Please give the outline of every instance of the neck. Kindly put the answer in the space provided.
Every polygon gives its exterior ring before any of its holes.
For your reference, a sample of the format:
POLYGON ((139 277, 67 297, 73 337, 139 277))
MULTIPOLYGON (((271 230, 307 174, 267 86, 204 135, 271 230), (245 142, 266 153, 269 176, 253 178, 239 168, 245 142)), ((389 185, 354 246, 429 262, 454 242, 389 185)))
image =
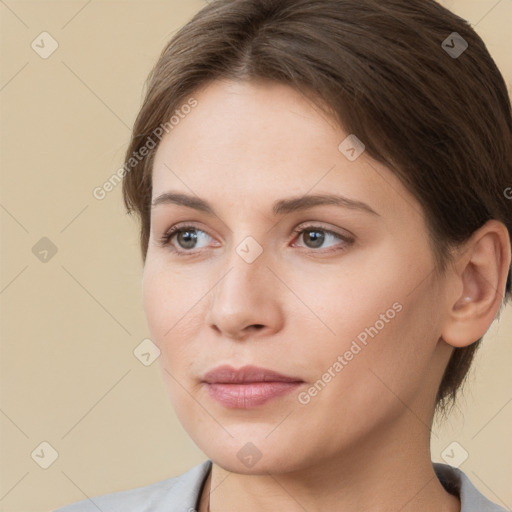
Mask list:
POLYGON ((291 512, 318 512, 327 510, 348 511, 353 510, 379 512, 394 510, 402 512, 418 512, 435 510, 439 512, 460 512, 460 502, 458 498, 448 493, 437 478, 432 465, 430 454, 430 433, 427 427, 413 418, 401 433, 382 431, 363 446, 359 444, 315 465, 305 465, 299 469, 270 472, 262 475, 232 473, 214 463, 202 497, 200 511, 218 512, 224 510, 236 510, 240 512, 263 512, 281 509, 291 512))

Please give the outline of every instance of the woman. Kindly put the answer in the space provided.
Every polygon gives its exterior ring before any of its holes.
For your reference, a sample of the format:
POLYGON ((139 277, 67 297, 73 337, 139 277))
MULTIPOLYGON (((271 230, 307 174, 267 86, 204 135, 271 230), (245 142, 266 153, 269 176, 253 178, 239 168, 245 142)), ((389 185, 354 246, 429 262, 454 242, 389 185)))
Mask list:
POLYGON ((310 510, 483 512, 505 510, 480 494, 463 472, 445 464, 432 464, 429 447, 431 426, 435 412, 447 414, 460 389, 480 341, 510 295, 512 209, 507 188, 512 182, 512 113, 504 81, 483 43, 467 22, 430 0, 215 0, 201 10, 168 44, 151 74, 145 101, 135 124, 126 160, 123 190, 127 210, 140 215, 144 305, 153 341, 161 351, 161 368, 174 408, 185 429, 209 460, 178 477, 138 489, 110 494, 63 508, 61 512, 171 510, 227 511, 310 510))

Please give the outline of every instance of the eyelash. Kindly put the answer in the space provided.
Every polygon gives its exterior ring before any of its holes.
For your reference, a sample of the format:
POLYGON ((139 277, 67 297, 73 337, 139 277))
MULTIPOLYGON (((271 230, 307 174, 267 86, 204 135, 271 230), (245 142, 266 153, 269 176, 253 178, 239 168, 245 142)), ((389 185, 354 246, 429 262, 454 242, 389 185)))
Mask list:
MULTIPOLYGON (((179 256, 192 256, 198 253, 201 249, 195 251, 193 250, 179 250, 171 244, 171 241, 174 236, 178 234, 189 230, 202 232, 209 236, 205 231, 193 225, 176 225, 168 230, 159 238, 158 243, 159 247, 168 248, 172 252, 179 256)), ((308 232, 313 232, 318 231, 338 238, 348 246, 354 242, 354 239, 336 232, 317 225, 309 225, 305 226, 301 225, 294 230, 293 233, 299 235, 308 232)), ((305 249, 310 252, 321 253, 329 253, 346 251, 347 247, 334 249, 330 248, 326 250, 305 249)))

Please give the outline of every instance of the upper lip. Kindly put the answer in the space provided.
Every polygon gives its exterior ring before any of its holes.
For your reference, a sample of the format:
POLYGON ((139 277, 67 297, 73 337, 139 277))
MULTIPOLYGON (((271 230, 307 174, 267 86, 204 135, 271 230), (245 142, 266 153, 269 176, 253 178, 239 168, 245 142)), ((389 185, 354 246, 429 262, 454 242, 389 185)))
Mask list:
POLYGON ((202 378, 203 382, 212 383, 240 383, 263 382, 303 382, 300 378, 284 375, 269 369, 249 365, 236 369, 228 365, 221 365, 207 372, 202 378))

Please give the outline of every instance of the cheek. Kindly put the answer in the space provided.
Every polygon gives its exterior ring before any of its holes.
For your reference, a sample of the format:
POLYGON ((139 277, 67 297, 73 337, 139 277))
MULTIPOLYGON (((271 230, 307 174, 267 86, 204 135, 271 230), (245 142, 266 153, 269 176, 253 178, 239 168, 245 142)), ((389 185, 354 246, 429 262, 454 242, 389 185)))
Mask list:
POLYGON ((297 305, 296 322, 305 324, 306 318, 313 318, 302 332, 314 334, 313 325, 321 336, 323 344, 314 346, 315 351, 330 347, 337 353, 348 350, 352 340, 358 339, 364 347, 365 341, 381 336, 390 331, 390 327, 402 313, 404 297, 406 293, 399 272, 377 258, 373 259, 352 258, 336 266, 316 270, 313 266, 309 268, 299 268, 285 275, 284 279, 307 308, 301 304, 297 305), (306 281, 304 275, 309 276, 306 281))
POLYGON ((428 307, 422 293, 407 296, 408 290, 399 287, 378 289, 374 280, 371 294, 365 295, 363 289, 354 290, 349 299, 338 299, 337 306, 323 311, 325 320, 337 335, 323 336, 320 342, 314 342, 304 329, 301 335, 308 347, 300 348, 299 360, 308 361, 309 386, 300 399, 302 413, 307 415, 306 423, 312 434, 318 429, 326 430, 334 443, 362 435, 383 422, 399 416, 407 410, 406 404, 414 404, 422 386, 429 383, 429 363, 434 346, 435 330, 425 312, 428 307))
POLYGON ((152 339, 162 350, 161 342, 164 334, 172 325, 172 319, 168 313, 173 311, 169 302, 173 295, 165 292, 172 283, 167 283, 167 276, 162 272, 158 272, 153 269, 150 263, 146 263, 143 279, 143 301, 144 309, 152 339))
POLYGON ((296 313, 297 332, 302 340, 296 357, 308 362, 310 376, 316 379, 329 370, 337 375, 330 389, 345 390, 362 384, 357 393, 362 399, 366 394, 368 401, 386 390, 386 385, 407 397, 412 386, 423 378, 437 340, 437 330, 435 308, 435 291, 431 281, 421 279, 430 273, 431 263, 428 257, 414 257, 404 249, 383 248, 367 260, 346 264, 339 272, 333 268, 309 273, 307 282, 303 280, 304 269, 288 275, 288 283, 292 283, 294 291, 318 318, 308 319, 313 316, 303 309, 296 313))
POLYGON ((185 316, 188 308, 189 296, 182 292, 183 288, 182 277, 174 272, 163 269, 151 260, 144 267, 143 286, 143 299, 144 309, 152 339, 158 346, 163 353, 167 351, 175 336, 182 326, 180 319, 185 316))
POLYGON ((157 345, 161 352, 160 365, 173 375, 177 377, 186 375, 190 370, 189 365, 197 359, 197 355, 201 348, 197 345, 201 340, 200 331, 204 326, 204 305, 210 282, 204 274, 196 271, 183 270, 155 258, 147 260, 144 270, 142 290, 144 309, 152 341, 157 345))

